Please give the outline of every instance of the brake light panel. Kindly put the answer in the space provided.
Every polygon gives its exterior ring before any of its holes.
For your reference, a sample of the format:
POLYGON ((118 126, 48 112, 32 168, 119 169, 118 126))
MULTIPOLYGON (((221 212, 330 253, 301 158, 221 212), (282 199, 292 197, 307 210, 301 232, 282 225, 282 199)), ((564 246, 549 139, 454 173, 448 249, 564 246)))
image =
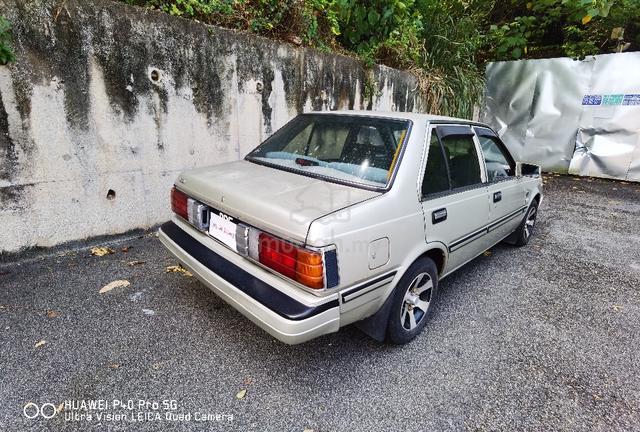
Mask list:
POLYGON ((209 225, 209 208, 204 204, 191 198, 174 186, 171 191, 171 197, 172 211, 184 219, 188 221, 197 228, 201 230, 206 230, 209 225))
POLYGON ((323 253, 298 247, 287 241, 277 238, 265 233, 260 233, 258 237, 258 261, 262 264, 308 287, 315 289, 321 289, 325 287, 324 278, 323 253))
POLYGON ((199 230, 207 232, 211 236, 236 252, 308 288, 315 290, 336 287, 339 282, 336 252, 334 247, 312 249, 298 246, 290 242, 241 223, 235 223, 232 218, 220 212, 221 217, 227 217, 235 226, 235 243, 233 237, 221 239, 219 234, 210 232, 209 228, 214 226, 212 220, 212 212, 218 211, 188 196, 173 186, 171 193, 172 210, 179 216, 186 220, 199 230))
POLYGON ((339 281, 335 248, 327 248, 311 249, 302 247, 249 226, 248 231, 248 256, 255 261, 288 278, 293 280, 306 287, 316 290, 336 287, 339 281))
POLYGON ((171 199, 172 211, 184 219, 188 219, 188 196, 174 187, 171 190, 171 199))

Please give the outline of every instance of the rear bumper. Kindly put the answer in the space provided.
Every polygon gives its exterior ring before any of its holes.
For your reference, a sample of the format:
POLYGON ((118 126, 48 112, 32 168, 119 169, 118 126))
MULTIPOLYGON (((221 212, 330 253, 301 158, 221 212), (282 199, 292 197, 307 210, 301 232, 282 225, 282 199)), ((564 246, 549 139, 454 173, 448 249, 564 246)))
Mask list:
MULTIPOLYGON (((167 222, 159 229, 159 238, 165 247, 208 287, 229 304, 260 327, 279 340, 288 344, 295 344, 307 341, 323 334, 334 332, 339 329, 339 299, 331 299, 319 304, 306 304, 284 293, 241 266, 244 258, 215 243, 221 249, 217 251, 200 241, 173 222, 167 222), (234 254, 226 257, 222 254, 234 254)), ((216 242, 203 234, 207 242, 216 242)))

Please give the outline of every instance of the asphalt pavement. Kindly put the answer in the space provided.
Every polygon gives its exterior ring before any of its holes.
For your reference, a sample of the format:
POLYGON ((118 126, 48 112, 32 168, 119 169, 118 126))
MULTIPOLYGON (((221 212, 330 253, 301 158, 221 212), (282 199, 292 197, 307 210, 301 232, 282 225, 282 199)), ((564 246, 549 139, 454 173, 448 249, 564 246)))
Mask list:
POLYGON ((101 243, 115 253, 93 257, 88 246, 20 257, 0 266, 0 430, 148 430, 362 431, 521 430, 640 430, 640 184, 546 175, 546 196, 541 206, 535 238, 524 249, 499 244, 443 281, 431 320, 422 334, 407 346, 390 346, 373 341, 353 326, 295 347, 279 343, 228 306, 194 278, 179 272, 167 272, 167 267, 177 264, 151 232, 139 237, 120 237, 101 243), (99 294, 101 288, 118 279, 130 283, 99 294))

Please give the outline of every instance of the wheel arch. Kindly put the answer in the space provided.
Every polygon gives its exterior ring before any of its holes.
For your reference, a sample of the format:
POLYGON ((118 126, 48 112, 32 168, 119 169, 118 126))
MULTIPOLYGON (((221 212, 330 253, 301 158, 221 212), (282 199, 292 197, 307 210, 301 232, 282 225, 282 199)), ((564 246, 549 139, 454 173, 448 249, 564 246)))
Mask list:
POLYGON ((387 295, 383 304, 377 312, 369 317, 363 320, 356 322, 357 327, 373 338, 381 342, 385 339, 392 299, 399 282, 414 263, 419 260, 426 257, 431 259, 435 262, 438 273, 438 279, 442 276, 448 257, 445 245, 438 242, 428 243, 426 249, 416 255, 413 260, 407 260, 407 264, 401 274, 397 274, 397 281, 387 295))
POLYGON ((422 258, 427 257, 433 260, 436 265, 438 272, 438 277, 442 276, 445 266, 447 258, 447 254, 445 251, 444 247, 435 246, 427 250, 413 261, 414 262, 422 258))
POLYGON ((442 243, 437 241, 425 243, 426 248, 413 252, 416 253, 413 259, 406 259, 402 273, 398 275, 398 282, 415 262, 423 258, 429 258, 433 260, 436 265, 439 279, 444 273, 444 272, 448 258, 447 247, 442 243))
POLYGON ((536 201, 539 205, 541 198, 541 193, 538 191, 533 198, 531 202, 536 201))

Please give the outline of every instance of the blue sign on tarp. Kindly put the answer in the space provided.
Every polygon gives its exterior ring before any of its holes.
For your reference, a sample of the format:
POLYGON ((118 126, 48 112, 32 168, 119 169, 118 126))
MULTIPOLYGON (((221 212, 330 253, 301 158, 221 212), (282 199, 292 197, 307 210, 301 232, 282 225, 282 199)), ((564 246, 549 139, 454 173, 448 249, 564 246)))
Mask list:
POLYGON ((584 106, 617 105, 625 105, 629 106, 634 105, 640 105, 640 94, 612 94, 610 95, 584 95, 582 102, 583 107, 584 106))
POLYGON ((593 106, 594 105, 601 105, 602 101, 602 95, 584 95, 582 102, 582 105, 589 105, 593 106))
POLYGON ((623 101, 624 95, 622 94, 612 94, 610 95, 603 95, 603 99, 602 104, 605 105, 621 105, 623 101))
POLYGON ((622 103, 622 105, 640 105, 640 94, 625 94, 622 103))

